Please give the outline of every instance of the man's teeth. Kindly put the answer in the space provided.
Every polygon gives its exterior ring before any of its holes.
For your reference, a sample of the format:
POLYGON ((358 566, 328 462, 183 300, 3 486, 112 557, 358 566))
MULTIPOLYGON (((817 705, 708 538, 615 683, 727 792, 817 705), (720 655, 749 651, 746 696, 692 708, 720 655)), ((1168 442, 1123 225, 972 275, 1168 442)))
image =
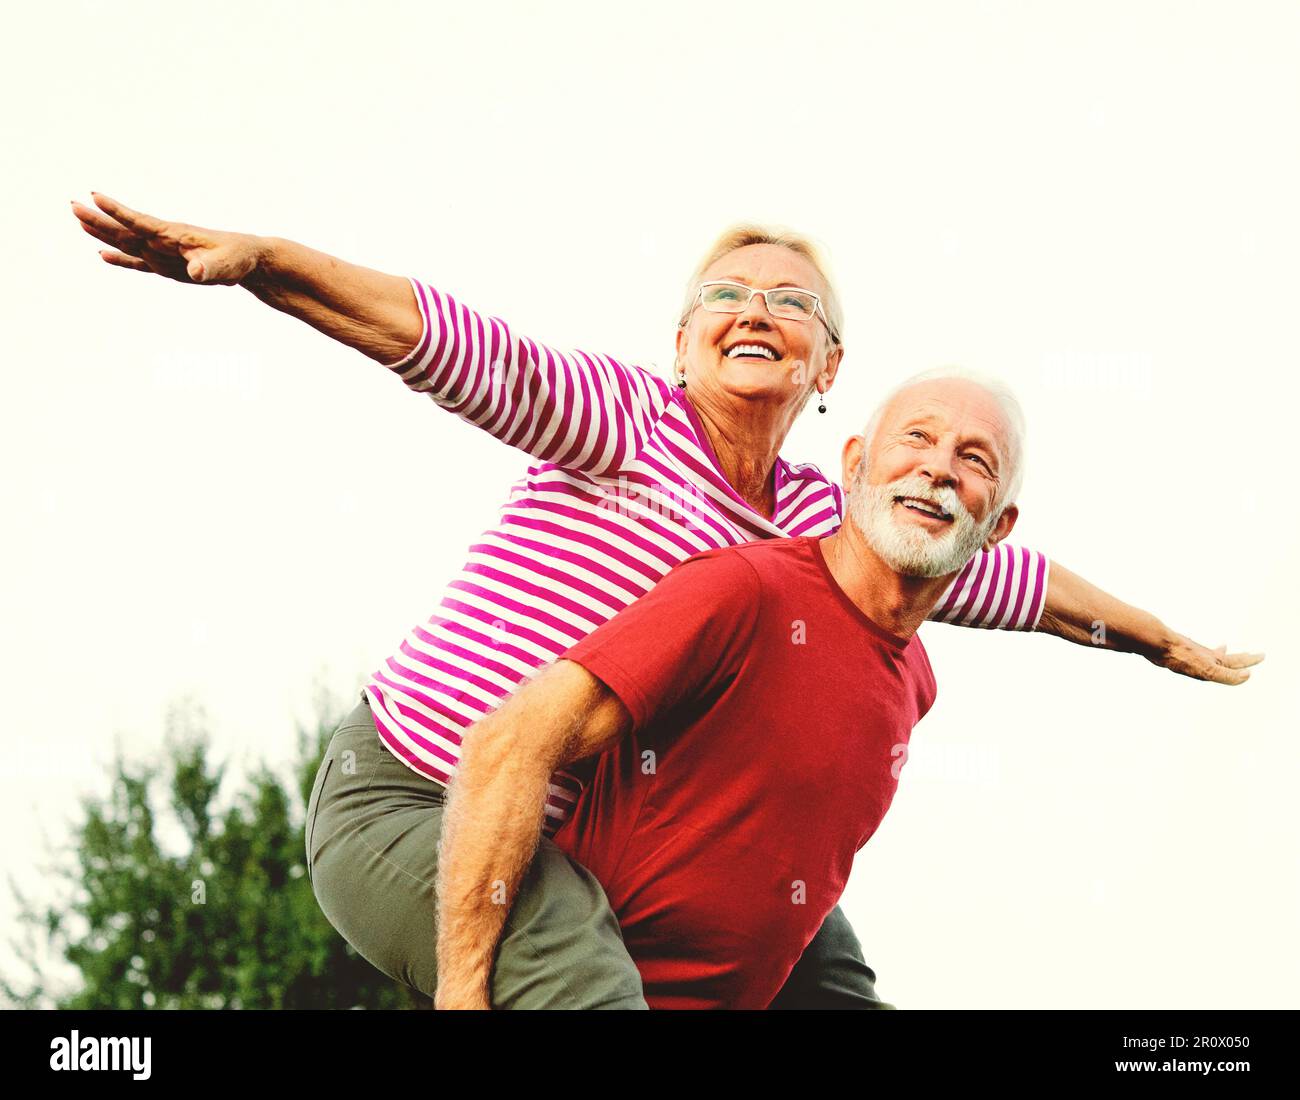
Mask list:
POLYGON ((765 346, 740 344, 730 349, 727 353, 727 357, 731 358, 746 355, 760 356, 774 362, 778 358, 773 351, 765 346))
POLYGON ((944 519, 951 518, 946 512, 936 505, 926 501, 919 500, 915 498, 896 498, 906 506, 933 516, 944 519))

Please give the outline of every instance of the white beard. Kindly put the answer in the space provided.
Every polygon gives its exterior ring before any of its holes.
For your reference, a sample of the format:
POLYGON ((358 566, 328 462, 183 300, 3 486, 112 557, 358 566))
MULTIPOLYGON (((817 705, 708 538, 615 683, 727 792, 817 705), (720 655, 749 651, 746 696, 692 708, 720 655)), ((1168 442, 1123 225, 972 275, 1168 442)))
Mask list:
POLYGON ((936 488, 926 479, 918 476, 908 476, 884 485, 874 486, 867 483, 865 469, 861 467, 848 493, 849 515, 872 549, 899 574, 923 577, 938 577, 960 570, 983 545, 1000 515, 994 510, 982 524, 976 522, 950 487, 936 488), (954 517, 949 530, 936 537, 920 526, 900 523, 894 513, 894 501, 897 496, 910 496, 933 502, 954 517))

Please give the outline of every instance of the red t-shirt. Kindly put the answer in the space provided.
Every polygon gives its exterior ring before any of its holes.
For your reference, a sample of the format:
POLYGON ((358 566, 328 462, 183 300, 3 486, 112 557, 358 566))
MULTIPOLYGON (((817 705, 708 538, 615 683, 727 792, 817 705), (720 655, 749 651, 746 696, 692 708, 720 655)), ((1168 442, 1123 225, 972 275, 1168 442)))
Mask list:
POLYGON ((765 1008, 844 890, 855 852, 869 840, 890 805, 912 728, 935 701, 936 683, 919 636, 904 641, 879 628, 842 592, 825 563, 818 538, 761 541, 702 553, 676 566, 653 589, 562 655, 589 670, 619 696, 634 720, 633 733, 598 759, 594 776, 555 842, 597 876, 613 907, 652 1008, 765 1008))

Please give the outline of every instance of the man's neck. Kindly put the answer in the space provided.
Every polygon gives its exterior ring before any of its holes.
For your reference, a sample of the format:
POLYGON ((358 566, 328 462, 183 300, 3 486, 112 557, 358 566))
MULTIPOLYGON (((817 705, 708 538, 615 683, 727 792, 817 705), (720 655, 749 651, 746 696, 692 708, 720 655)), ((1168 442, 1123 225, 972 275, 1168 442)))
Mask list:
POLYGON ((885 563, 847 517, 836 533, 821 540, 821 547, 831 574, 846 594, 863 613, 884 630, 900 638, 909 639, 926 619, 951 582, 955 573, 933 578, 901 575, 885 563))

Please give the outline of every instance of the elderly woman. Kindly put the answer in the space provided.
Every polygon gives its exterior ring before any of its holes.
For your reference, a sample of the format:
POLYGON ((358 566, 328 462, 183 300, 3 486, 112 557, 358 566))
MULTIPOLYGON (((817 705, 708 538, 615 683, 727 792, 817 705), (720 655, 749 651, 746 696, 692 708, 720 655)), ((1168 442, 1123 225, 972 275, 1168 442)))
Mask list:
MULTIPOLYGON (((358 267, 283 239, 204 229, 143 215, 96 193, 97 210, 72 204, 85 231, 117 250, 100 253, 109 264, 198 284, 236 285, 386 366, 410 388, 535 459, 502 508, 500 522, 477 542, 436 610, 369 679, 358 705, 342 722, 321 765, 308 811, 307 858, 317 900, 338 931, 381 971, 432 996, 436 992, 434 893, 445 786, 451 781, 467 729, 527 679, 655 584, 672 566, 699 551, 772 537, 831 534, 841 522, 842 492, 813 466, 790 464, 778 453, 794 420, 816 393, 821 411, 844 354, 841 307, 813 246, 796 236, 743 226, 722 236, 691 278, 677 332, 673 383, 604 355, 548 349, 419 281, 358 267)), ((639 983, 599 884, 544 836, 516 899, 493 967, 491 1003, 498 1007, 643 1007, 639 983)), ((1048 632, 1079 643, 1091 642, 1094 621, 1106 621, 1105 647, 1133 652, 1181 674, 1228 684, 1244 682, 1255 657, 1207 650, 1033 552, 1001 544, 974 556, 931 616, 958 625, 1048 632)), ((879 1006, 874 977, 838 907, 808 947, 773 1006, 879 1006)), ((547 834, 561 827, 581 789, 582 775, 556 774, 549 791, 547 834)))

